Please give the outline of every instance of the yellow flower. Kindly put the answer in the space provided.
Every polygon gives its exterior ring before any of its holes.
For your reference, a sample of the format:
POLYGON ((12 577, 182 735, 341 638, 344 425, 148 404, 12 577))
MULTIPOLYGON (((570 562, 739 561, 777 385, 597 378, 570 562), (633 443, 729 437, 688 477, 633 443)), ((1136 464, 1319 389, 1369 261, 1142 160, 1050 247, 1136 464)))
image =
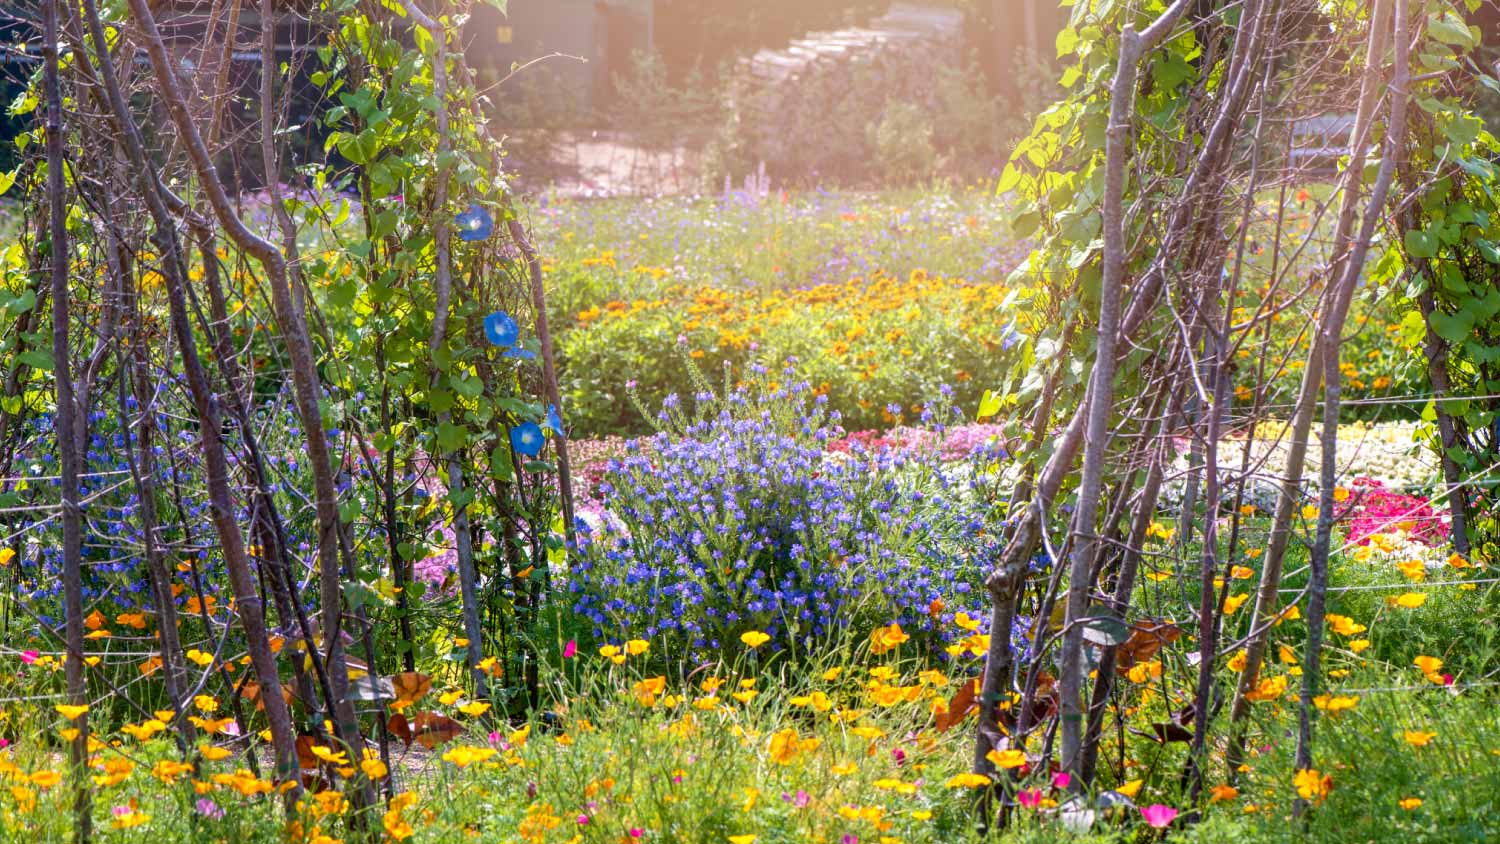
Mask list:
POLYGON ((898 623, 893 623, 887 627, 876 628, 872 633, 870 638, 872 654, 879 655, 887 652, 897 647, 901 644, 909 640, 909 636, 903 631, 898 623))
POLYGON ((1317 769, 1303 769, 1297 771, 1294 777, 1294 785, 1299 795, 1304 799, 1321 801, 1331 790, 1333 786, 1332 776, 1322 776, 1317 769))
POLYGON ((1342 503, 1348 500, 1350 496, 1350 492, 1347 488, 1340 486, 1336 486, 1333 492, 1333 498, 1335 502, 1342 503))
POLYGON ((155 719, 149 719, 139 725, 129 724, 122 726, 122 731, 130 735, 137 740, 143 742, 148 740, 158 732, 165 730, 166 726, 162 721, 155 719))
MULTIPOLYGON (((764 632, 751 630, 741 634, 740 641, 752 649, 755 649, 769 641, 771 637, 764 632)), ((754 836, 749 836, 753 840, 754 836)))
POLYGON ((1413 664, 1417 667, 1425 674, 1431 674, 1436 672, 1442 668, 1444 663, 1442 659, 1430 656, 1420 655, 1413 660, 1413 664))
POLYGON ((374 751, 366 749, 366 755, 360 764, 361 769, 366 776, 372 780, 378 780, 388 776, 388 769, 384 762, 377 757, 374 751))
POLYGON ((1319 509, 1317 505, 1308 504, 1303 507, 1301 512, 1303 519, 1310 521, 1314 520, 1318 517, 1319 509))
POLYGON ((1254 576, 1254 570, 1248 567, 1239 565, 1232 566, 1230 574, 1232 579, 1248 579, 1254 576))
POLYGON ((459 711, 464 714, 471 717, 478 717, 483 715, 491 708, 491 704, 480 701, 474 701, 465 704, 459 707, 459 711))
POLYGON ((1232 670, 1238 672, 1244 671, 1247 663, 1247 652, 1243 649, 1235 653, 1228 663, 1228 667, 1232 670))
POLYGON ((112 820, 112 826, 116 829, 131 829, 142 825, 149 821, 151 815, 132 809, 123 813, 115 815, 112 820))
POLYGON ((666 681, 665 676, 650 677, 635 682, 632 686, 632 692, 638 702, 643 706, 654 706, 657 697, 664 691, 666 681))
POLYGON ((329 764, 343 766, 349 764, 347 754, 343 751, 334 751, 325 746, 319 745, 314 745, 311 749, 312 754, 324 762, 329 764))
POLYGON ((62 777, 60 773, 52 770, 44 770, 33 773, 29 778, 29 782, 41 788, 46 789, 56 786, 61 781, 62 777))
POLYGON ((1368 639, 1360 639, 1358 640, 1353 640, 1348 643, 1350 650, 1356 654, 1358 654, 1370 647, 1371 643, 1368 639))
POLYGON ((75 721, 90 710, 88 705, 80 705, 58 704, 54 708, 57 712, 65 717, 68 721, 75 721))
POLYGON ((473 763, 486 761, 495 755, 496 751, 491 748, 483 748, 467 746, 460 746, 449 750, 442 755, 442 759, 453 764, 459 768, 464 768, 473 763))
POLYGON ((1142 684, 1154 679, 1160 679, 1162 675, 1162 665, 1157 659, 1146 662, 1138 663, 1130 668, 1127 673, 1127 678, 1133 683, 1142 684))
POLYGON ((771 736, 768 748, 768 755, 773 762, 783 765, 789 765, 803 753, 817 748, 822 741, 817 738, 801 738, 796 730, 792 728, 787 728, 778 731, 771 736))
POLYGON ((1407 797, 1398 801, 1398 805, 1404 810, 1414 810, 1421 806, 1423 802, 1420 798, 1412 797, 1407 797))
POLYGON ((1417 608, 1424 604, 1427 597, 1425 593, 1409 592, 1388 600, 1394 605, 1404 608, 1417 608))
POLYGON ((1327 614, 1326 619, 1327 626, 1337 634, 1349 636, 1367 631, 1367 626, 1355 623, 1350 617, 1334 614, 1327 614))
POLYGON ((890 791, 895 791, 900 794, 908 796, 916 794, 917 786, 913 783, 908 783, 896 778, 881 778, 872 783, 876 789, 890 791))
POLYGON ((1404 730, 1404 740, 1409 744, 1415 747, 1426 747, 1437 736, 1437 732, 1426 732, 1422 731, 1404 730))
POLYGON ((185 653, 188 659, 201 667, 205 667, 211 664, 214 660, 213 654, 204 652, 197 649, 190 649, 185 653))
POLYGON ((981 622, 977 619, 971 618, 966 612, 960 612, 955 615, 954 623, 960 628, 970 632, 977 630, 981 622))
POLYGON ((400 811, 392 810, 386 812, 383 817, 382 823, 388 837, 397 841, 401 841, 413 836, 414 831, 411 825, 403 819, 400 811))
POLYGON ((205 744, 199 746, 199 751, 203 758, 209 761, 220 761, 232 755, 232 751, 226 748, 212 745, 205 744))
POLYGON ((636 656, 644 654, 649 650, 649 641, 638 639, 628 640, 625 646, 626 653, 631 656, 636 656))
POLYGON ((1413 582, 1420 582, 1426 579, 1426 568, 1424 563, 1420 560, 1413 559, 1402 563, 1397 564, 1397 567, 1407 579, 1413 582))
POLYGON ((756 840, 757 836, 753 834, 744 834, 742 835, 734 835, 728 836, 728 841, 732 844, 752 844, 756 840))
POLYGON ((1250 594, 1232 594, 1225 597, 1224 615, 1232 615, 1250 598, 1250 594))
POLYGON ((1135 779, 1127 782, 1114 789, 1125 797, 1133 799, 1137 796, 1143 784, 1144 779, 1135 779))
POLYGON ((989 785, 992 781, 986 775, 968 772, 958 774, 950 778, 944 785, 948 788, 980 788, 989 785))
POLYGON ((1316 707, 1332 714, 1355 708, 1359 701, 1359 696, 1336 696, 1328 694, 1324 694, 1315 697, 1313 700, 1316 707))
POLYGON ((1026 764, 1025 752, 1017 749, 1007 749, 1005 750, 991 750, 986 755, 987 759, 999 768, 1004 769, 1011 769, 1020 767, 1026 764))
POLYGON ((1276 700, 1286 691, 1288 684, 1287 678, 1284 674, 1273 677, 1260 679, 1256 688, 1246 694, 1246 698, 1253 702, 1260 702, 1276 700))

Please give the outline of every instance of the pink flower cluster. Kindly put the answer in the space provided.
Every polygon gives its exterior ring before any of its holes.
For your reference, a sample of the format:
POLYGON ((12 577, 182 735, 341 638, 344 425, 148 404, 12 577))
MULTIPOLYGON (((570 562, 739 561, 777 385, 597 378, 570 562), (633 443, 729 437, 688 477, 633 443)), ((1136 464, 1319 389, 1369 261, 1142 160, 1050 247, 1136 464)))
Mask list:
POLYGON ((1438 546, 1447 542, 1450 528, 1448 523, 1425 496, 1403 494, 1386 488, 1381 481, 1367 477, 1358 477, 1353 482, 1356 503, 1348 530, 1348 541, 1366 546, 1373 534, 1393 532, 1399 526, 1408 526, 1410 535, 1430 546, 1438 546))
POLYGON ((883 448, 895 450, 919 450, 935 445, 940 460, 951 461, 965 458, 977 447, 987 444, 993 438, 1003 446, 1006 442, 1003 428, 998 425, 978 423, 951 427, 942 433, 920 428, 899 427, 884 431, 872 430, 853 432, 840 439, 828 442, 827 451, 847 454, 856 444, 868 451, 877 452, 883 448))

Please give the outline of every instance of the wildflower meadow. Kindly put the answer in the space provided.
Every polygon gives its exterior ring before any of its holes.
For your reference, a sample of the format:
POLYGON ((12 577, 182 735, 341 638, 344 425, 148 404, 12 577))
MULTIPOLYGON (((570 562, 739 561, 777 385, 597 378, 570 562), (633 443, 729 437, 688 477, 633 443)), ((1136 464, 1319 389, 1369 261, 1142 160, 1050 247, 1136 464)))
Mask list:
POLYGON ((1500 837, 1500 410, 1500 158, 1491 54, 1500 23, 1480 2, 1086 1, 725 3, 721 0, 184 2, 25 0, 0 7, 0 579, 0 842, 951 844, 955 842, 1480 842, 1500 837))

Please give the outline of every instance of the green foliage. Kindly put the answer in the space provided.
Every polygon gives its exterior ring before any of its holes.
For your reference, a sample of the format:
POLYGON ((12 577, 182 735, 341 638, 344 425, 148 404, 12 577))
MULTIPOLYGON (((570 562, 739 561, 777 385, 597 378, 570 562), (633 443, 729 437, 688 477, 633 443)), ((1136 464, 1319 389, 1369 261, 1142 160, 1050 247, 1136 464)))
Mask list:
POLYGON ((1500 392, 1500 287, 1495 281, 1500 255, 1500 142, 1486 127, 1475 99, 1500 89, 1500 80, 1465 59, 1479 44, 1478 29, 1467 25, 1457 4, 1438 3, 1428 13, 1425 31, 1428 37, 1416 55, 1414 71, 1428 76, 1413 89, 1412 141, 1405 153, 1411 158, 1407 180, 1419 194, 1400 219, 1401 238, 1387 257, 1392 267, 1399 267, 1405 282, 1404 299, 1410 335, 1424 334, 1424 359, 1440 354, 1451 395, 1473 397, 1444 403, 1442 408, 1452 419, 1456 436, 1451 444, 1442 443, 1436 424, 1438 408, 1430 403, 1424 412, 1431 447, 1456 462, 1460 477, 1478 481, 1464 492, 1474 517, 1468 527, 1476 551, 1493 559, 1500 551, 1500 522, 1496 522, 1497 498, 1491 470, 1500 457, 1500 439, 1494 435, 1500 419, 1500 402, 1488 397, 1500 392), (1448 85, 1448 78, 1462 79, 1463 86, 1448 85))
POLYGON ((921 109, 909 103, 889 102, 877 122, 867 128, 870 145, 873 149, 875 164, 884 175, 883 181, 890 184, 906 184, 920 179, 932 172, 937 159, 937 152, 933 142, 933 126, 921 109))

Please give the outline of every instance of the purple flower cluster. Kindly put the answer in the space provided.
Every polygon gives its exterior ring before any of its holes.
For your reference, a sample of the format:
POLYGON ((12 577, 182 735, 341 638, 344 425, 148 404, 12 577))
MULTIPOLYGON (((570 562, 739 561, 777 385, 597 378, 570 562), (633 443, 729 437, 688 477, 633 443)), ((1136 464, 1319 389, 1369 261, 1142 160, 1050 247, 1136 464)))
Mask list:
POLYGON ((997 448, 976 448, 969 462, 946 464, 920 452, 851 444, 846 451, 829 456, 826 445, 844 435, 805 384, 752 396, 742 392, 711 403, 713 412, 689 422, 678 434, 664 433, 629 446, 623 456, 608 460, 600 487, 606 517, 581 526, 570 582, 575 611, 592 623, 601 639, 662 638, 702 655, 733 645, 741 631, 756 629, 771 634, 775 645, 800 651, 837 643, 846 632, 861 636, 876 625, 899 621, 907 631, 937 642, 959 634, 951 622, 957 610, 984 617, 982 579, 1001 549, 991 471, 1003 454, 997 448))

